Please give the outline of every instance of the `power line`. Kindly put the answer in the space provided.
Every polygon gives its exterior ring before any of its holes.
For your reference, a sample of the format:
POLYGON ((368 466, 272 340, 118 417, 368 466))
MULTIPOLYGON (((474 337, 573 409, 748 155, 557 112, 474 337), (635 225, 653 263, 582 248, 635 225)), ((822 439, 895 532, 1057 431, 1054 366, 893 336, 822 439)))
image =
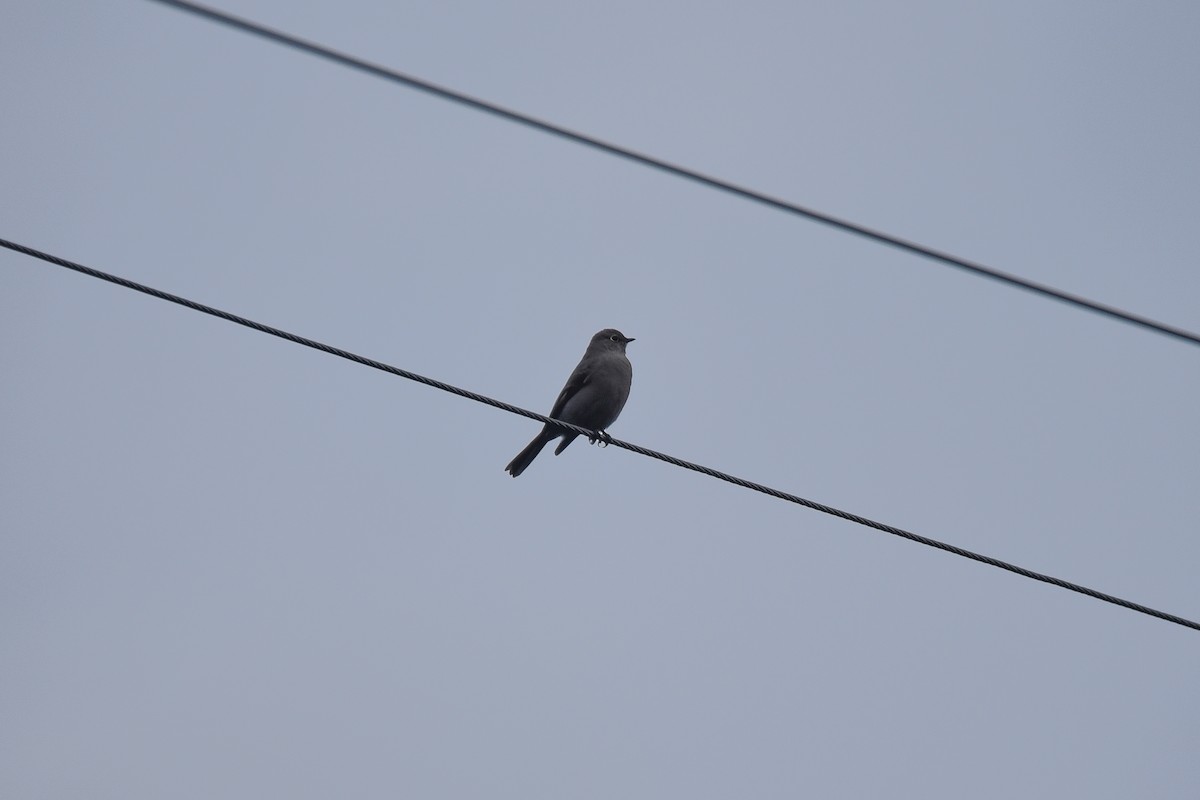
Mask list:
POLYGON ((553 423, 593 439, 598 439, 624 449, 852 522, 995 567, 1199 631, 1200 623, 1123 599, 1083 586, 879 522, 662 453, 609 437, 582 427, 567 423, 430 378, 258 322, 16 243, 0 238, 0 246, 102 280, 164 300, 314 349, 544 423, 553 423))
POLYGON ((871 240, 1080 308, 1195 344, 1200 344, 1199 334, 1073 294, 821 212, 611 143, 400 72, 208 7, 185 0, 152 0, 160 3, 373 75, 556 136, 782 211, 807 218, 871 240))

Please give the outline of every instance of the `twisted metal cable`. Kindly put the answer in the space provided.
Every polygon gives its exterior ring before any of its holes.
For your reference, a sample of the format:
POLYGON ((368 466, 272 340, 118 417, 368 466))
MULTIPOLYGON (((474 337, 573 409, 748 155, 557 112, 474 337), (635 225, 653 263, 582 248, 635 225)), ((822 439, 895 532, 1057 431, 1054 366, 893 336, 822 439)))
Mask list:
POLYGON ((561 421, 403 369, 261 323, 10 241, 0 238, 0 246, 80 273, 161 299, 271 335, 503 410, 544 423, 552 423, 595 440, 793 503, 864 526, 1078 593, 1189 628, 1200 631, 1200 623, 1019 566, 807 499, 666 454, 610 437, 606 434, 561 421))
POLYGON ((162 4, 370 74, 588 147, 788 213, 804 217, 846 232, 1080 308, 1195 344, 1200 344, 1199 334, 1104 304, 891 235, 678 165, 498 105, 300 38, 187 0, 152 0, 162 4))

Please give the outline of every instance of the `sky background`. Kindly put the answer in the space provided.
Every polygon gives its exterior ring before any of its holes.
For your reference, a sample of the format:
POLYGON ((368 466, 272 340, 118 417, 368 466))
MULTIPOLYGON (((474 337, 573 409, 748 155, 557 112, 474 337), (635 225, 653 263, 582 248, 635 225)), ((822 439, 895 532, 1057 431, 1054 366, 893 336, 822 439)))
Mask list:
MULTIPOLYGON (((501 470, 539 427, 532 422, 3 250, 0 269, 0 793, 9 798, 373 798, 1196 797, 1200 780, 1200 634, 609 447, 547 451, 516 481, 501 470)), ((141 0, 4 0, 0 47, 0 236, 543 413, 596 330, 613 325, 632 337, 633 394, 612 435, 1193 619, 1200 618, 1199 349, 700 187, 141 0)), ((1196 222, 1200 215, 1200 5, 1191 2, 599 3, 221 0, 222 9, 569 127, 1174 325, 1200 331, 1196 222)))

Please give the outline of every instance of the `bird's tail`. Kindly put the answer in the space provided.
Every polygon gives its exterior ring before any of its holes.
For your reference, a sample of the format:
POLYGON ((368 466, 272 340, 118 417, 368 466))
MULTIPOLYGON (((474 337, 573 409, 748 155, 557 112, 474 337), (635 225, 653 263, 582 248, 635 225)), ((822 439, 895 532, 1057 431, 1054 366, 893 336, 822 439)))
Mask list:
POLYGON ((547 429, 543 429, 505 468, 514 478, 520 475, 532 462, 549 441, 555 438, 558 434, 547 429))

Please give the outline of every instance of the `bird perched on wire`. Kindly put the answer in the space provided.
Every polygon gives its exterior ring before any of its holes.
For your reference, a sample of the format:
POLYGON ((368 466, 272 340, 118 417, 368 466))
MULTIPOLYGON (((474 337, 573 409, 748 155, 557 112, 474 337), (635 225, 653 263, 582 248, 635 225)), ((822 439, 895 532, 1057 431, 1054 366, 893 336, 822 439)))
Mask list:
MULTIPOLYGON (((591 339, 583 357, 568 379, 548 416, 561 421, 602 433, 617 419, 627 401, 632 381, 632 366, 626 355, 626 345, 635 340, 612 328, 599 331, 591 339)), ((563 438, 554 451, 557 456, 578 437, 578 433, 547 422, 542 431, 504 468, 514 477, 519 476, 549 442, 556 438, 563 438)))

